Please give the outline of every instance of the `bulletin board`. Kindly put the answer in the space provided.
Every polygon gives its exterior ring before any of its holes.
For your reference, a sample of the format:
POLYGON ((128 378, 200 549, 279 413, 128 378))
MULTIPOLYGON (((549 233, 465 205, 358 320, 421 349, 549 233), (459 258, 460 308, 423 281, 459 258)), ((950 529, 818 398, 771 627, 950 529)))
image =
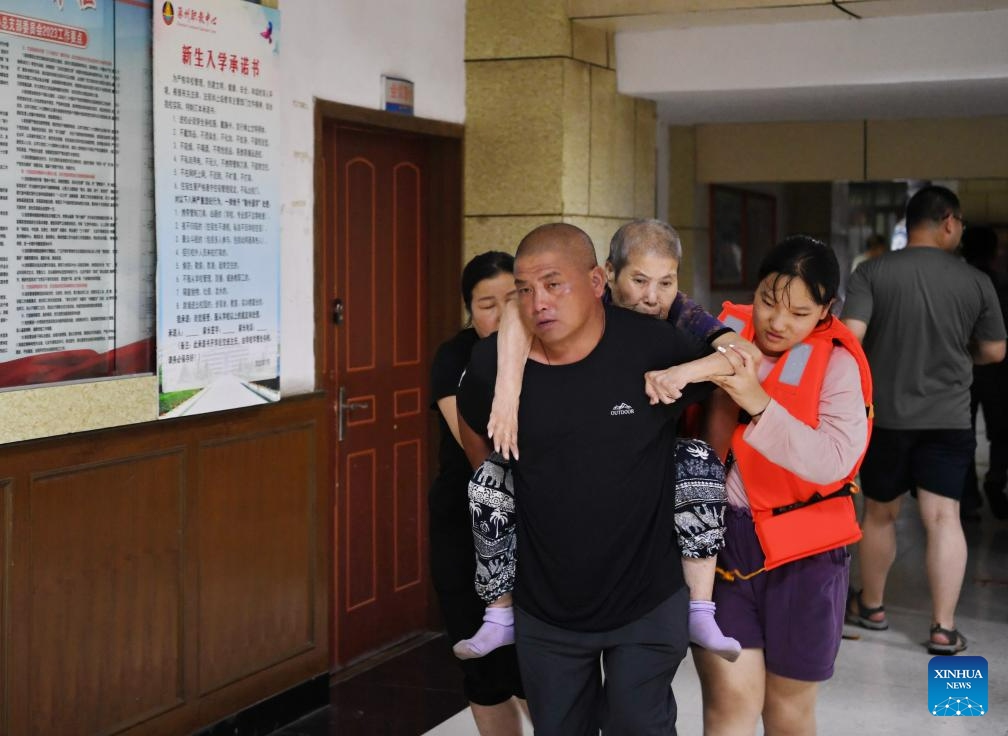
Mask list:
POLYGON ((153 366, 154 300, 153 176, 151 155, 150 6, 145 3, 107 0, 6 0, 0 13, 0 388, 150 372, 153 366))
POLYGON ((276 106, 281 40, 280 11, 243 0, 205 0, 189 3, 136 0, 7 0, 0 10, 0 390, 124 376, 157 375, 160 417, 205 412, 279 399, 279 111, 276 106))
POLYGON ((200 413, 275 401, 279 398, 279 170, 280 112, 275 102, 279 83, 280 11, 239 0, 203 0, 197 3, 165 3, 154 19, 154 149, 156 170, 157 236, 157 346, 161 417, 200 413))

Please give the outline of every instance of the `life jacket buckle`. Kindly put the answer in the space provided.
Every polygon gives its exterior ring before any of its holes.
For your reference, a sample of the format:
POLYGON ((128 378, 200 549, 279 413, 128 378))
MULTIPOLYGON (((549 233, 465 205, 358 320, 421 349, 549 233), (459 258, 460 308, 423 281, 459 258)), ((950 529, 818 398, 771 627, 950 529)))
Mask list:
POLYGON ((813 493, 808 499, 783 506, 776 507, 772 509, 772 515, 776 516, 782 514, 828 500, 834 498, 847 497, 851 496, 859 490, 857 486, 852 482, 848 482, 836 491, 823 495, 818 492, 813 493))

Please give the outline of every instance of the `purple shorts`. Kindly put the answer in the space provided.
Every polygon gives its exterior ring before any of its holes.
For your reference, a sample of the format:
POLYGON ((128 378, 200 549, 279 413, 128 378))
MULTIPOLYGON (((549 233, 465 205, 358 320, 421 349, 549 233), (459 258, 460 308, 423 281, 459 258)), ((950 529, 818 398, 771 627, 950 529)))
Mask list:
MULTIPOLYGON (((766 669, 776 675, 798 680, 818 682, 830 679, 841 641, 849 575, 849 553, 842 547, 783 565, 745 580, 726 581, 716 577, 713 598, 716 605, 716 621, 725 635, 736 638, 743 648, 763 649, 766 669)), ((753 521, 748 511, 729 506, 725 513, 726 545, 718 556, 718 566, 723 569, 748 574, 763 567, 764 556, 755 533, 753 521)))

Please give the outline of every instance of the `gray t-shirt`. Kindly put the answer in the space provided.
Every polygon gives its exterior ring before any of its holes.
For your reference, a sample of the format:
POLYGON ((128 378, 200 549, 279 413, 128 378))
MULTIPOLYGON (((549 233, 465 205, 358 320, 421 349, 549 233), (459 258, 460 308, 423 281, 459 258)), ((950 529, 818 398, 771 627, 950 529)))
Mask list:
POLYGON ((954 255, 937 248, 911 246, 871 260, 859 266, 849 280, 842 317, 860 320, 868 324, 863 344, 872 370, 876 426, 891 429, 958 429, 970 427, 970 389, 973 363, 969 347, 971 341, 1005 340, 1006 333, 996 293, 990 278, 954 255))

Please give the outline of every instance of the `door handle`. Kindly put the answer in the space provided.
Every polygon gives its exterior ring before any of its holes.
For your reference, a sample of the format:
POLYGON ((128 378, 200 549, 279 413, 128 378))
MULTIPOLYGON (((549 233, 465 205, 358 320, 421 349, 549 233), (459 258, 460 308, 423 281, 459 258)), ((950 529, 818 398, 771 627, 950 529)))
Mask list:
POLYGON ((345 433, 345 413, 351 411, 358 409, 363 409, 369 406, 368 402, 346 402, 346 390, 345 386, 340 386, 338 394, 338 441, 343 441, 345 433))

